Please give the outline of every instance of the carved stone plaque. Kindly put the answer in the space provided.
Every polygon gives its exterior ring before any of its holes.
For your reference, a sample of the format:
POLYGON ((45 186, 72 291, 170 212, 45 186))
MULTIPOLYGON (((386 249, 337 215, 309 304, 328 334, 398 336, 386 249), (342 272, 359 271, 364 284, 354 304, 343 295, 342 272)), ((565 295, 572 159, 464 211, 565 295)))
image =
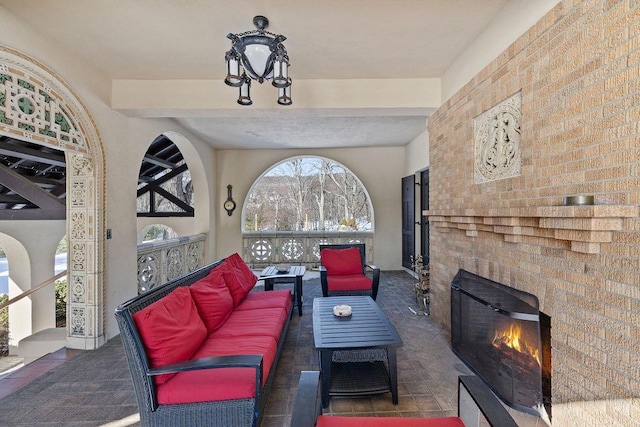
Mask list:
POLYGON ((474 119, 474 183, 482 183, 521 175, 522 160, 521 155, 521 133, 520 129, 521 115, 521 92, 518 93, 482 114, 474 119))

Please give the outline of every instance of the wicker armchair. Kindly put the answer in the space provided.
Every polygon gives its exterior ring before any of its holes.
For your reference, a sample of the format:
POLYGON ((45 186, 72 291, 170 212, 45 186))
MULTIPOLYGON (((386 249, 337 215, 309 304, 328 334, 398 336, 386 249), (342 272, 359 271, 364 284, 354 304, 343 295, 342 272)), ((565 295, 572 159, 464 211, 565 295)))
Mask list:
POLYGON ((421 426, 426 427, 458 427, 466 425, 488 425, 492 427, 517 427, 517 423, 485 383, 478 376, 458 376, 458 416, 435 418, 385 417, 334 416, 322 415, 321 392, 321 383, 318 371, 302 371, 294 403, 290 427, 339 426, 344 427, 349 426, 358 427, 362 426, 389 427, 421 426))
POLYGON ((375 300, 378 292, 380 273, 379 268, 374 265, 367 265, 365 244, 358 243, 354 244, 334 244, 320 245, 320 268, 322 291, 324 297, 331 296, 358 295, 370 296, 375 300))

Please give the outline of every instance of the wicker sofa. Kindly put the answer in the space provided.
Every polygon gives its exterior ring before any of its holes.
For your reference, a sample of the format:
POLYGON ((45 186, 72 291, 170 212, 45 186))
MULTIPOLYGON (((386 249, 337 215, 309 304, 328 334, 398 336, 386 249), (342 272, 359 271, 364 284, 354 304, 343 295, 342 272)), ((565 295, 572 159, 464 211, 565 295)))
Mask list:
POLYGON ((143 426, 181 425, 206 426, 256 426, 263 410, 288 329, 293 307, 290 290, 251 292, 258 279, 236 253, 228 257, 164 284, 121 304, 115 312, 134 387, 143 426))
POLYGON ((518 427, 516 422, 483 381, 478 376, 460 376, 458 382, 458 416, 434 418, 338 416, 322 415, 321 394, 321 385, 318 371, 302 371, 300 376, 290 426, 293 427, 458 427, 484 425, 495 427, 518 427))

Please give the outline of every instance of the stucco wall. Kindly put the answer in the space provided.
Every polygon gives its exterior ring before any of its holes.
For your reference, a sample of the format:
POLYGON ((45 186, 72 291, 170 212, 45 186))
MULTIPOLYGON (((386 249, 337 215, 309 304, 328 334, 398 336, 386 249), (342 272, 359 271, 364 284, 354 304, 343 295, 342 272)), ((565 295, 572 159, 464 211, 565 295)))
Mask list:
POLYGON ((320 156, 339 162, 351 170, 361 181, 366 188, 373 204, 375 225, 375 248, 374 263, 384 270, 401 269, 401 178, 404 172, 404 147, 388 148, 304 150, 221 150, 217 152, 216 173, 217 186, 216 191, 218 198, 216 204, 217 215, 216 228, 217 257, 223 257, 234 252, 241 253, 242 243, 240 232, 242 205, 251 186, 258 177, 273 165, 287 158, 304 155, 320 156), (232 216, 228 216, 222 206, 227 194, 226 187, 230 183, 233 187, 233 196, 238 206, 232 216))
POLYGON ((425 131, 409 143, 405 148, 404 159, 405 157, 404 176, 411 175, 428 167, 429 163, 429 135, 427 131, 425 131))
MULTIPOLYGON (((174 121, 165 119, 139 119, 126 117, 110 108, 111 82, 98 73, 92 66, 71 52, 62 49, 50 40, 41 36, 36 29, 24 25, 13 15, 4 8, 0 6, 0 40, 3 44, 19 51, 43 63, 70 85, 84 104, 95 121, 103 143, 106 165, 106 227, 112 229, 113 238, 106 241, 105 264, 106 305, 105 309, 106 333, 108 339, 119 333, 112 313, 117 305, 136 294, 136 237, 137 233, 136 216, 136 187, 141 161, 148 146, 157 136, 166 131, 174 131, 185 136, 193 145, 193 157, 201 164, 188 166, 200 169, 202 177, 207 173, 200 188, 205 195, 202 199, 209 207, 213 206, 208 195, 212 193, 213 174, 215 154, 211 147, 186 131, 174 121)), ((199 225, 194 227, 194 232, 201 232, 216 215, 206 215, 205 225, 200 221, 199 225)), ((32 239, 50 239, 59 241, 59 235, 32 235, 32 239)), ((213 242, 210 242, 207 252, 213 254, 213 242)))

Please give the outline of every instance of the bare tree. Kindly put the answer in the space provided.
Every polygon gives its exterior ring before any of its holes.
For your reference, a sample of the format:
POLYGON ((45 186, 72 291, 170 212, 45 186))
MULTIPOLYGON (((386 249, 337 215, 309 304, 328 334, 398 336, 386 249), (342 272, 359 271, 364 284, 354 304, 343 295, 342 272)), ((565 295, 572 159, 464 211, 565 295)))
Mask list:
POLYGON ((287 162, 287 168, 290 173, 287 177, 289 180, 290 184, 287 190, 293 203, 293 207, 295 211, 295 221, 294 230, 299 230, 303 228, 304 221, 303 217, 305 209, 305 202, 307 191, 306 192, 307 183, 304 177, 304 158, 297 158, 287 162))
POLYGON ((371 221, 368 198, 361 184, 353 174, 337 163, 316 157, 306 157, 289 160, 275 167, 261 178, 254 186, 247 199, 245 223, 245 231, 272 230, 302 230, 306 226, 311 230, 338 230, 345 226, 349 229, 364 230, 370 229, 371 221))

